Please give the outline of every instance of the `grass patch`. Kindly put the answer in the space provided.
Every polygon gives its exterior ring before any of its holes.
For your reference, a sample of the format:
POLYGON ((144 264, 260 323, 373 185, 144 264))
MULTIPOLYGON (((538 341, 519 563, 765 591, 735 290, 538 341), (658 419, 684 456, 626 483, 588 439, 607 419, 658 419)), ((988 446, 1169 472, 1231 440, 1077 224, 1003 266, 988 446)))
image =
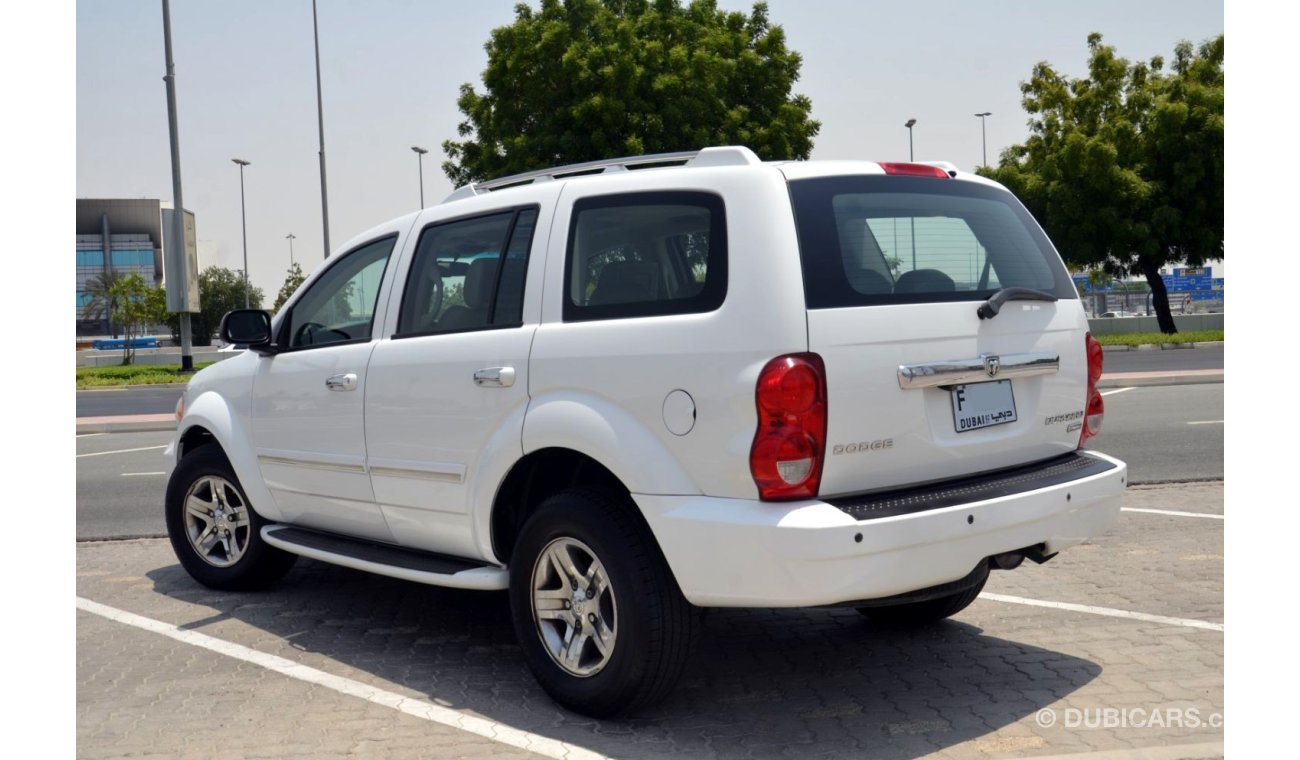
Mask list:
MULTIPOLYGON (((186 383, 193 373, 180 374, 180 364, 168 365, 124 365, 84 368, 77 368, 76 373, 76 388, 135 385, 186 383)), ((196 370, 208 366, 214 362, 194 364, 196 370)))
POLYGON ((1176 344, 1198 342, 1224 341, 1224 330, 1205 330, 1181 332, 1171 335, 1167 335, 1160 332, 1101 335, 1093 335, 1102 346, 1134 346, 1148 344, 1176 344))

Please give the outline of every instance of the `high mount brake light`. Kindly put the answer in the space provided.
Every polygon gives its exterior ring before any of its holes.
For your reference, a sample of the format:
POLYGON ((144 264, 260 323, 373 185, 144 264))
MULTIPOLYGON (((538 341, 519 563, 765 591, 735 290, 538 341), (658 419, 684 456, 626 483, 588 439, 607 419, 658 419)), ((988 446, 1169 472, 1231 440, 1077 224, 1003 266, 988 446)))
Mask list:
POLYGON ((815 497, 818 492, 825 452, 827 413, 826 375, 823 360, 816 353, 801 353, 777 357, 768 362, 760 373, 755 392, 758 423, 750 455, 751 472, 762 500, 786 500, 815 497))
POLYGON ((1085 415, 1078 445, 1082 449, 1086 442, 1100 432, 1104 416, 1104 401, 1097 388, 1097 383, 1102 375, 1104 356, 1103 348, 1091 334, 1087 333, 1085 337, 1085 344, 1088 370, 1085 415))
POLYGON ((879 165, 887 175, 915 176, 948 179, 949 175, 944 169, 934 166, 923 164, 901 162, 880 162, 879 165))

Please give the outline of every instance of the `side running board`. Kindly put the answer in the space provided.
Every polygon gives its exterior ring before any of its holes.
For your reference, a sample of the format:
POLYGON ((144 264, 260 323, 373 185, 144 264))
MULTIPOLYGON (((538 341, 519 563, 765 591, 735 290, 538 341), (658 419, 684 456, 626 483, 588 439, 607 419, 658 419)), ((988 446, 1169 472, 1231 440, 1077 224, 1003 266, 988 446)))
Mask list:
POLYGON ((429 585, 475 590, 505 590, 508 585, 508 571, 504 568, 476 561, 442 555, 283 525, 269 525, 262 528, 261 535, 268 544, 288 552, 325 562, 377 574, 429 585))

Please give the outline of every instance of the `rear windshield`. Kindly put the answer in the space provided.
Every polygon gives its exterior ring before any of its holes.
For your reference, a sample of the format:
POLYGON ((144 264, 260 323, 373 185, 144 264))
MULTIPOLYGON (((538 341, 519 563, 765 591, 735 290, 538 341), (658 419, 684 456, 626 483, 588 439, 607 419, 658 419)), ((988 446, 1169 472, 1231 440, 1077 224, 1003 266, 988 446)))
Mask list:
POLYGON ((884 304, 984 300, 1003 287, 1025 287, 1049 292, 1064 300, 1078 296, 1058 254, 1025 209, 1006 191, 974 183, 928 178, 875 175, 805 179, 790 182, 801 253, 807 307, 811 309, 884 304))

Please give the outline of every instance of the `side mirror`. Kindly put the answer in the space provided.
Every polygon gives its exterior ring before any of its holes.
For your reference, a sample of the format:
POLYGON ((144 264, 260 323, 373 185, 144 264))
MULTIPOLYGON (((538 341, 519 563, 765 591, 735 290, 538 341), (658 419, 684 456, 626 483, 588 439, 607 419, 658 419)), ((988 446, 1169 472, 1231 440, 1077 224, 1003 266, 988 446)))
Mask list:
POLYGON ((240 309, 228 312, 222 319, 219 333, 223 342, 245 345, 251 350, 261 354, 274 353, 271 343, 271 314, 264 310, 240 309))

